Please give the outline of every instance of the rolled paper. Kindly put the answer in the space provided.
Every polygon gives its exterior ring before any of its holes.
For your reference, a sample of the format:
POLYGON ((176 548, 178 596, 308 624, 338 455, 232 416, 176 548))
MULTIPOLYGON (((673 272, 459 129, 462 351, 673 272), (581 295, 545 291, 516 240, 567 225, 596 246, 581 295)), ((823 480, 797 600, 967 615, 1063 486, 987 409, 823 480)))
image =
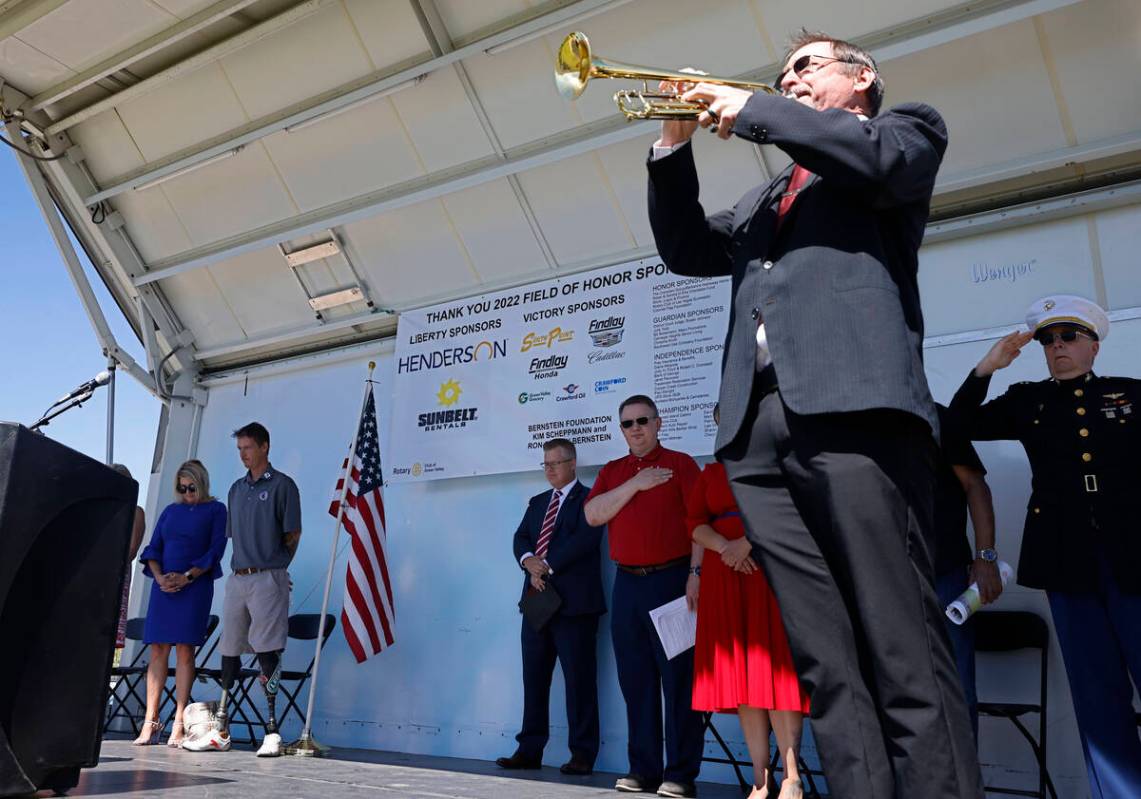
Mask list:
MULTIPOLYGON (((956 625, 961 625, 982 606, 977 582, 971 584, 963 593, 948 605, 945 611, 947 617, 956 625)), ((1011 566, 1004 561, 998 561, 998 568, 1003 587, 1007 585, 1013 574, 1011 566)))

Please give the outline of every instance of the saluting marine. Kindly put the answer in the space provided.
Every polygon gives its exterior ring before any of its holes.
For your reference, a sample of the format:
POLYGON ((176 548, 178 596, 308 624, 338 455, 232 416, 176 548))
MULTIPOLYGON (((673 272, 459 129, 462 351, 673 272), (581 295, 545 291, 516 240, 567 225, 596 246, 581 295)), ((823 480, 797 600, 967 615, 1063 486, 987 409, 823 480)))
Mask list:
POLYGON ((1071 688, 1093 799, 1141 797, 1141 744, 1132 707, 1133 684, 1141 684, 1141 379, 1096 376, 1092 364, 1109 330, 1109 317, 1099 305, 1075 295, 1054 295, 1035 302, 1027 312, 1028 332, 1015 332, 998 341, 965 380, 950 405, 974 440, 1014 439, 1025 447, 1032 471, 1032 492, 1026 516, 1018 573, 1019 584, 1046 590, 1071 688), (1009 365, 1032 337, 1042 344, 1051 379, 1013 384, 1002 396, 984 404, 992 373, 1009 365))

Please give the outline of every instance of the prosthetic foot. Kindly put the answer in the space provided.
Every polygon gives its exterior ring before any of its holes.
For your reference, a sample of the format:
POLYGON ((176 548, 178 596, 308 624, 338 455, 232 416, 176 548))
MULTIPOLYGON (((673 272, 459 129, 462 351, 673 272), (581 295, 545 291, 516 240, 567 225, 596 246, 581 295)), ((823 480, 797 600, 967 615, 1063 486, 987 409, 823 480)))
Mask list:
POLYGON ((282 738, 278 731, 275 710, 276 697, 280 681, 281 667, 281 652, 271 652, 269 653, 258 653, 258 661, 262 672, 259 676, 259 681, 265 693, 267 703, 268 715, 266 726, 266 735, 261 746, 256 753, 258 757, 279 757, 282 753, 282 738))

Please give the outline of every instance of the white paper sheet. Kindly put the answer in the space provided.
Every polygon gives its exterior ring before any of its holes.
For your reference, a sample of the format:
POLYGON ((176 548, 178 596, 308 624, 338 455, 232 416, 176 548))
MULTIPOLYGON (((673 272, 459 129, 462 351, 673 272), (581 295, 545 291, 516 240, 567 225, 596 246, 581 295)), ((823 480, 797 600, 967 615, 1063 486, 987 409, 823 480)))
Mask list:
POLYGON ((650 611, 650 618, 658 634, 667 658, 672 659, 695 645, 697 614, 688 609, 684 595, 650 611))

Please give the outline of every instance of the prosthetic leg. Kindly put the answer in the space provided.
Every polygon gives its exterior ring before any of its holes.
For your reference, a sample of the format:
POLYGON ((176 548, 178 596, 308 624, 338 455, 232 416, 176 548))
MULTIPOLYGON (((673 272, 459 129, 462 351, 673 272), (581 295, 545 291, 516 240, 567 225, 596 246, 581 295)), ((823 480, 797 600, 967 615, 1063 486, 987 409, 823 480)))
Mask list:
POLYGON ((195 703, 187 707, 184 713, 186 733, 182 747, 190 751, 228 751, 231 746, 226 707, 229 700, 229 695, 240 669, 240 658, 236 656, 223 656, 221 673, 222 693, 215 710, 211 703, 195 703))
POLYGON ((275 705, 281 674, 281 651, 258 653, 257 656, 261 672, 258 679, 265 693, 268 708, 266 727, 266 735, 261 746, 257 752, 257 757, 276 757, 282 755, 282 740, 277 728, 275 705))

